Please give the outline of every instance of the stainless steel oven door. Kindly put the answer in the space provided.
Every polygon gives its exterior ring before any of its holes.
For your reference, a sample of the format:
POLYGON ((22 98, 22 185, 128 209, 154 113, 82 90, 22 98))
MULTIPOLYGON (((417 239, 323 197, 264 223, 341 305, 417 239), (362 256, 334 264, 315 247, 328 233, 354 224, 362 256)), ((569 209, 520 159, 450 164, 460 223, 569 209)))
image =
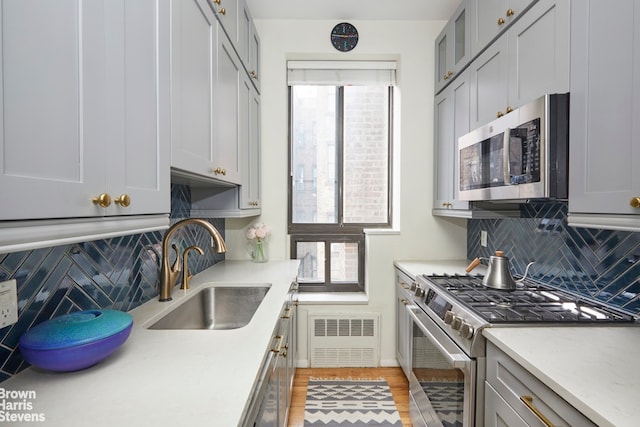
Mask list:
POLYGON ((476 361, 470 358, 416 305, 408 305, 407 309, 411 319, 411 341, 410 408, 411 419, 414 426, 474 427, 475 402, 476 361))

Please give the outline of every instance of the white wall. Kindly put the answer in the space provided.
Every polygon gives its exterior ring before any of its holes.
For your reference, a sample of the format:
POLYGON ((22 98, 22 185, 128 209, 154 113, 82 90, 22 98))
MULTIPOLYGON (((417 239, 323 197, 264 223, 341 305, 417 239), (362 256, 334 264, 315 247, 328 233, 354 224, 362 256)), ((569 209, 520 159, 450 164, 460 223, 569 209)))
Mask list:
POLYGON ((329 39, 330 30, 337 23, 332 21, 315 21, 264 20, 256 22, 261 39, 262 164, 262 216, 258 218, 226 220, 226 237, 229 248, 228 259, 246 259, 244 234, 247 227, 258 219, 274 228, 270 243, 271 259, 286 259, 290 255, 287 231, 287 167, 288 137, 286 61, 290 59, 392 59, 398 61, 398 80, 401 96, 400 138, 396 142, 396 179, 394 212, 399 218, 398 233, 369 235, 367 242, 367 265, 366 272, 369 301, 367 305, 300 305, 300 325, 299 358, 302 366, 307 359, 306 334, 306 316, 311 311, 361 311, 381 313, 381 364, 395 365, 395 316, 393 259, 449 259, 466 257, 466 221, 435 218, 431 215, 433 178, 433 131, 434 41, 445 22, 407 21, 350 21, 358 28, 360 39, 356 48, 350 53, 338 53, 331 45, 329 39))

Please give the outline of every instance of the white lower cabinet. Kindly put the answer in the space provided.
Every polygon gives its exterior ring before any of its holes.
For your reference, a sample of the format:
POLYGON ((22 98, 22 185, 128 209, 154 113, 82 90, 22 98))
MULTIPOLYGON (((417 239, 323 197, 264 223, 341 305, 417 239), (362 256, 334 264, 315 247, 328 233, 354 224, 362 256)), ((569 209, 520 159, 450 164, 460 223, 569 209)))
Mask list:
POLYGON ((272 341, 272 347, 268 349, 262 371, 258 381, 258 385, 250 402, 247 416, 242 425, 246 427, 287 427, 288 416, 291 404, 293 385, 296 367, 295 363, 297 356, 297 300, 294 299, 297 293, 298 285, 294 282, 291 286, 287 299, 281 311, 278 324, 275 329, 272 341))
POLYGON ((487 367, 485 389, 485 427, 520 426, 539 426, 546 425, 596 427, 592 422, 529 372, 490 342, 487 342, 487 355, 486 359, 487 367))
POLYGON ((412 281, 410 277, 396 268, 396 277, 395 281, 396 291, 396 358, 406 377, 409 378, 411 369, 411 354, 410 331, 412 322, 410 318, 406 307, 410 302, 410 285, 412 281))
POLYGON ((612 9, 611 3, 601 0, 571 2, 571 57, 570 168, 569 224, 577 226, 640 231, 640 121, 636 118, 640 117, 640 8, 635 0, 618 1, 612 9))

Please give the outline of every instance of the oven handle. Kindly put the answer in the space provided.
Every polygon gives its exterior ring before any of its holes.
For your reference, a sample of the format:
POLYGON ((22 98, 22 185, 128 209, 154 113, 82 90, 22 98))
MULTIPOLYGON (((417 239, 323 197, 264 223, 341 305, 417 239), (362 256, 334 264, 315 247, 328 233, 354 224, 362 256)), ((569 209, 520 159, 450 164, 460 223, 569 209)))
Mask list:
POLYGON ((425 335, 438 349, 442 355, 446 357, 451 365, 456 368, 464 368, 469 360, 467 356, 462 354, 451 354, 432 334, 424 325, 422 321, 415 313, 414 310, 420 310, 417 306, 413 305, 408 305, 407 308, 408 312, 414 321, 420 328, 420 329, 425 335))

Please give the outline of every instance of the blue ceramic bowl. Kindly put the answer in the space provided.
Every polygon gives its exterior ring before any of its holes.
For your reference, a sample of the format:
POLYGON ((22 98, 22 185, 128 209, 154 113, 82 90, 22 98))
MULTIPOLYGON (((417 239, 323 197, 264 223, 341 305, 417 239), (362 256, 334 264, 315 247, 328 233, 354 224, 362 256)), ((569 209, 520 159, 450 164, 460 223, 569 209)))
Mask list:
POLYGON ((32 365, 49 370, 66 372, 80 370, 94 365, 111 354, 123 344, 129 337, 133 324, 132 317, 127 313, 115 310, 86 310, 54 318, 37 325, 21 336, 19 342, 20 351, 24 359, 32 365))

